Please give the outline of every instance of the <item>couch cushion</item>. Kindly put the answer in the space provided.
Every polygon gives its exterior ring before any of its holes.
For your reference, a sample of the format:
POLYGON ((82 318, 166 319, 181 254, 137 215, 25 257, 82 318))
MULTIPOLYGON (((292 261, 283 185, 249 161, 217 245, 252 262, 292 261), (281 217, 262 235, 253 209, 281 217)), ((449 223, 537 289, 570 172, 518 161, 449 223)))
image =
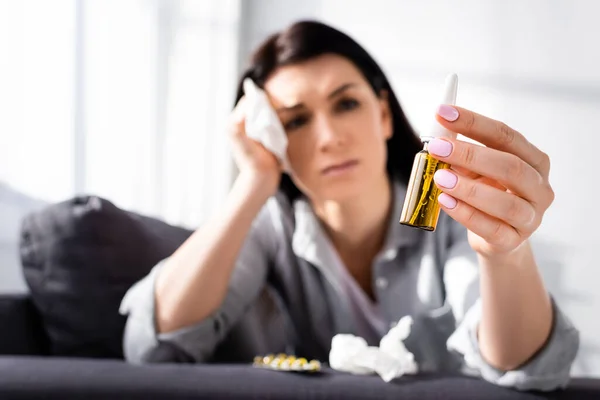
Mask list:
POLYGON ((171 364, 135 365, 113 360, 82 360, 47 358, 22 358, 0 357, 0 399, 26 399, 35 398, 67 400, 72 399, 109 399, 113 398, 142 399, 282 399, 407 400, 479 400, 483 399, 508 400, 573 399, 575 400, 600 399, 600 380, 588 379, 574 379, 567 389, 549 393, 521 392, 497 386, 476 378, 427 374, 405 376, 389 383, 384 382, 378 375, 360 376, 337 372, 325 367, 322 373, 305 374, 278 372, 255 368, 248 365, 191 365, 171 364))
POLYGON ((44 355, 48 353, 48 343, 46 333, 41 324, 39 313, 28 295, 24 294, 0 294, 0 355, 44 355))
POLYGON ((32 299, 40 311, 50 340, 51 353, 55 355, 81 357, 123 358, 122 340, 125 318, 118 313, 119 304, 128 288, 148 273, 157 262, 173 253, 193 231, 170 225, 159 220, 123 210, 106 200, 95 196, 82 196, 44 208, 25 217, 22 224, 20 249, 25 279, 29 287, 32 299))

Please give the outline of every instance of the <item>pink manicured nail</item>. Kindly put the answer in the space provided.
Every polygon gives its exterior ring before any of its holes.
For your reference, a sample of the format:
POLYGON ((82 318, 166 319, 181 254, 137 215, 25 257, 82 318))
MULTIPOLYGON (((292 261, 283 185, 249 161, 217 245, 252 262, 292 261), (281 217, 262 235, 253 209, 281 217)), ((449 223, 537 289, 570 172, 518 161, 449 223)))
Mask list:
POLYGON ((457 109, 451 106, 445 104, 441 104, 438 109, 438 113, 440 116, 446 120, 451 122, 457 120, 459 116, 459 113, 457 109))
POLYGON ((446 157, 450 155, 453 147, 451 143, 445 140, 436 138, 430 141, 428 145, 427 150, 432 154, 442 157, 446 157))
POLYGON ((458 178, 455 174, 447 170, 443 169, 435 172, 434 177, 434 181, 439 185, 445 188, 451 189, 455 187, 458 178))
POLYGON ((451 196, 445 193, 443 193, 439 195, 438 200, 443 206, 449 209, 451 209, 455 208, 457 204, 457 200, 455 199, 451 196))

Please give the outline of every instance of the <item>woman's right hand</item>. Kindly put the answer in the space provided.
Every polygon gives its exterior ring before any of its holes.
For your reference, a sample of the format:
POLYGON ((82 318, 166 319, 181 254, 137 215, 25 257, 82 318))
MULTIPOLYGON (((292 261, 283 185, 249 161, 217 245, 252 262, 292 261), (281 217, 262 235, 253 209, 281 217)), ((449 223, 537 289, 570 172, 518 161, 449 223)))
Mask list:
POLYGON ((240 176, 248 179, 259 188, 264 193, 269 196, 275 193, 279 185, 282 172, 282 167, 276 156, 269 151, 259 142, 247 136, 245 129, 245 97, 242 97, 237 104, 230 116, 229 127, 230 138, 232 142, 232 146, 233 156, 240 172, 240 176))

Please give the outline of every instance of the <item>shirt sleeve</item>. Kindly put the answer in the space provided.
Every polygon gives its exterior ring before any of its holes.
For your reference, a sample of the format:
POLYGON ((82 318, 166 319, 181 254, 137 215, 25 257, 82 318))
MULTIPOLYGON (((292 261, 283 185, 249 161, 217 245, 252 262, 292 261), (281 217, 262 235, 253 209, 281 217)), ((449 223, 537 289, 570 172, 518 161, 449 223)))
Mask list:
POLYGON ((444 279, 448 301, 453 309, 457 322, 457 328, 447 341, 448 349, 462 354, 467 368, 487 381, 502 386, 522 390, 533 390, 548 391, 565 387, 569 381, 571 367, 579 349, 579 332, 552 298, 553 322, 551 333, 545 345, 529 360, 525 364, 514 370, 506 371, 499 370, 485 361, 480 352, 477 330, 481 320, 482 310, 479 294, 479 269, 476 255, 468 243, 466 229, 454 221, 450 230, 451 240, 450 247, 444 271, 444 279))
MULTIPOLYGON (((157 264, 149 274, 130 288, 121 302, 120 313, 127 316, 123 342, 124 354, 127 361, 133 363, 152 362, 153 354, 164 353, 164 349, 174 348, 185 353, 194 362, 207 362, 217 346, 258 296, 265 284, 269 261, 269 253, 268 248, 273 239, 267 225, 266 215, 260 215, 255 221, 245 240, 235 265, 223 304, 212 315, 196 324, 169 333, 158 333, 155 321, 155 287, 156 277, 165 264, 166 259, 157 264)), ((180 357, 172 356, 174 362, 180 357)))

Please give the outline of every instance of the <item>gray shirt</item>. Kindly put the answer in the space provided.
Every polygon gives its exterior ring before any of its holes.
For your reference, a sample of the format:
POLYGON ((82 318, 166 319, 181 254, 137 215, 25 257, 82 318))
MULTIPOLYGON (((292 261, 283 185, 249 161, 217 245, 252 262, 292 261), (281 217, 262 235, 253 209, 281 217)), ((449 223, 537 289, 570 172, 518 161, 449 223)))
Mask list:
POLYGON ((357 285, 349 280, 342 262, 308 202, 301 198, 291 204, 281 195, 270 198, 254 221, 237 260, 224 302, 212 316, 192 326, 164 334, 157 333, 154 316, 154 279, 165 262, 160 263, 143 279, 128 291, 121 304, 121 313, 128 316, 124 339, 125 357, 131 362, 150 362, 157 348, 166 347, 183 352, 196 362, 208 362, 219 352, 229 355, 224 358, 235 361, 250 361, 254 355, 281 352, 327 361, 332 337, 338 333, 353 333, 364 337, 373 344, 403 316, 412 315, 413 325, 405 345, 414 355, 420 371, 449 371, 477 375, 495 384, 521 389, 549 390, 567 385, 571 366, 579 348, 579 332, 552 300, 554 316, 552 332, 546 344, 533 358, 516 370, 500 372, 481 357, 476 330, 481 317, 477 257, 468 244, 466 229, 442 212, 436 232, 427 232, 398 224, 407 187, 397 183, 394 187, 394 208, 383 248, 374 260, 372 282, 376 302, 372 302, 357 285))

